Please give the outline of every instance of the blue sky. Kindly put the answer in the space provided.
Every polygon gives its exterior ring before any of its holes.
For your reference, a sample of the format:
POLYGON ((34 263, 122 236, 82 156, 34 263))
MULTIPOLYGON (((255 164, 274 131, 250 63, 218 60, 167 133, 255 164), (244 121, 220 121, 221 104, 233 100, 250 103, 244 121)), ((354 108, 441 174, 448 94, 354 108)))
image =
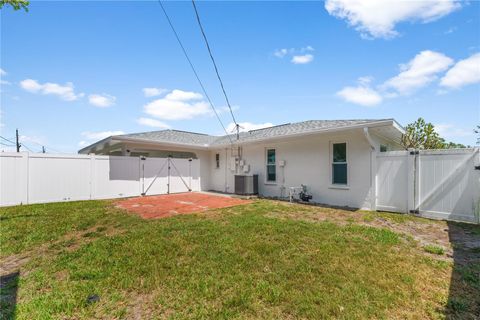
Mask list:
MULTIPOLYGON (((354 1, 336 0, 324 2, 198 2, 197 6, 237 119, 246 128, 314 119, 394 118, 404 126, 420 116, 436 125, 443 137, 453 141, 473 145, 476 140, 472 130, 480 121, 480 2, 433 1, 371 2, 372 7, 354 1)), ((222 135, 222 128, 214 116, 167 23, 158 3, 154 1, 60 2, 32 1, 28 13, 5 8, 1 10, 1 136, 12 139, 18 127, 25 145, 36 151, 44 144, 50 151, 72 152, 111 133, 148 131, 169 128, 222 135)), ((191 2, 166 2, 165 7, 226 127, 232 122, 196 21, 191 2)))

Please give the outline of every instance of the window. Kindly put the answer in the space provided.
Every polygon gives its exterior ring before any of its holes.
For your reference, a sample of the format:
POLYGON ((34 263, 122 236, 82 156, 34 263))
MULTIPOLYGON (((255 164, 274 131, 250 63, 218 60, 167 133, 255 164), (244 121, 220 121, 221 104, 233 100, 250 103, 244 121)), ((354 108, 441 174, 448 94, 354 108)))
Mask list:
POLYGON ((274 149, 267 149, 266 156, 266 178, 267 182, 275 182, 276 180, 276 150, 274 149))
POLYGON ((380 152, 387 152, 387 146, 385 145, 380 145, 380 152))
POLYGON ((347 185, 347 156, 346 143, 334 143, 332 147, 332 183, 336 184, 347 185))
POLYGON ((218 153, 216 153, 215 158, 216 164, 216 168, 220 168, 220 154, 218 153))

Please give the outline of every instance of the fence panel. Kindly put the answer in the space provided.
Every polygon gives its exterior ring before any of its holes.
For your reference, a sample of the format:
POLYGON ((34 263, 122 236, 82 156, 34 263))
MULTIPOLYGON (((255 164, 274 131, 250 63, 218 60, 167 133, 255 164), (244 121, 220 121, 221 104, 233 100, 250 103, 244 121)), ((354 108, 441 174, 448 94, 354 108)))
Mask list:
POLYGON ((92 199, 101 199, 116 198, 134 196, 139 196, 141 193, 140 182, 141 176, 140 159, 136 157, 106 156, 95 156, 92 167, 92 199))
POLYGON ((166 194, 168 190, 167 186, 168 180, 168 159, 162 158, 147 158, 144 160, 142 160, 143 170, 143 177, 142 192, 144 192, 148 195, 166 194))
POLYGON ((177 193, 188 192, 190 188, 193 191, 200 191, 200 169, 199 160, 179 159, 172 158, 168 159, 156 158, 148 158, 143 161, 144 167, 144 189, 147 195, 171 193, 177 193))
POLYGON ((414 212, 421 216, 430 218, 462 221, 480 223, 480 171, 474 168, 480 164, 479 148, 475 149, 433 150, 423 150, 414 152, 402 151, 379 153, 376 158, 377 167, 376 184, 376 206, 378 210, 398 212, 414 212))
POLYGON ((409 151, 394 151, 390 152, 384 152, 377 154, 376 162, 377 164, 376 187, 376 206, 377 210, 381 210, 404 213, 408 212, 409 184, 409 155, 409 151))
POLYGON ((78 200, 86 200, 90 199, 91 190, 90 189, 90 158, 87 156, 66 156, 62 155, 30 154, 28 158, 28 203, 39 203, 78 200))
POLYGON ((416 208, 421 216, 436 218, 474 222, 478 222, 478 207, 480 199, 480 171, 475 169, 475 165, 478 165, 479 159, 479 149, 468 149, 464 150, 448 150, 420 151, 418 157, 417 174, 418 184, 418 192, 416 208))
MULTIPOLYGON (((23 153, 0 153, 0 206, 65 201, 116 198, 141 195, 159 173, 157 178, 147 194, 167 194, 168 173, 167 166, 159 174, 160 166, 169 160, 162 158, 147 158, 143 160, 136 157, 103 156, 89 155, 69 155, 31 154, 23 153)), ((171 192, 185 192, 189 190, 182 181, 181 177, 193 191, 200 191, 200 181, 199 160, 177 159, 171 159, 176 169, 170 168, 171 192)))
POLYGON ((192 182, 191 176, 192 166, 192 162, 187 159, 172 159, 171 162, 170 193, 178 193, 187 192, 191 188, 192 182))
POLYGON ((18 153, 2 153, 0 156, 0 205, 14 205, 23 203, 27 203, 27 169, 28 165, 27 158, 24 154, 18 153))

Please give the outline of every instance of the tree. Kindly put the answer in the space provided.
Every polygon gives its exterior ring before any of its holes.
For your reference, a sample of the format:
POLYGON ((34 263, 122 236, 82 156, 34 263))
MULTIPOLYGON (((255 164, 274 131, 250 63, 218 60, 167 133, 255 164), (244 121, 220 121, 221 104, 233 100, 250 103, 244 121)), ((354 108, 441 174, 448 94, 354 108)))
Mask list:
POLYGON ((405 133, 402 137, 402 144, 406 149, 410 148, 419 149, 439 149, 443 148, 444 144, 439 135, 435 130, 433 125, 430 123, 426 123, 423 118, 419 118, 415 122, 408 125, 405 129, 405 133))
POLYGON ((477 125, 476 129, 474 129, 474 132, 478 135, 477 140, 477 144, 480 145, 480 125, 477 125))
POLYGON ((4 5, 10 5, 14 10, 18 10, 23 9, 27 12, 28 12, 28 7, 30 2, 27 0, 0 0, 0 9, 2 9, 4 5))
POLYGON ((407 149, 411 148, 418 149, 436 149, 459 148, 465 148, 465 145, 451 142, 446 142, 446 140, 440 137, 438 133, 435 130, 434 125, 430 123, 426 123, 423 118, 418 118, 416 121, 408 125, 405 129, 405 133, 402 137, 402 145, 407 149))

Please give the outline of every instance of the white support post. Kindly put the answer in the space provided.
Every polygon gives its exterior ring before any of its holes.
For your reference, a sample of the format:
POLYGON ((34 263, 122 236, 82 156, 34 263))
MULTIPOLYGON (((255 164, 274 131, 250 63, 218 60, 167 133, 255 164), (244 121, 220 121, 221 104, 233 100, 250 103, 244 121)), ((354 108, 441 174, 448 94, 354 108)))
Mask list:
POLYGON ((377 194, 378 196, 377 189, 377 170, 378 170, 376 162, 377 157, 377 153, 375 149, 372 149, 370 153, 371 161, 371 169, 370 167, 371 173, 371 210, 376 211, 377 209, 377 194))
POLYGON ((364 127, 363 132, 365 137, 370 146, 370 209, 376 212, 377 202, 377 168, 376 163, 377 153, 374 141, 372 139, 369 133, 369 127, 364 127))

